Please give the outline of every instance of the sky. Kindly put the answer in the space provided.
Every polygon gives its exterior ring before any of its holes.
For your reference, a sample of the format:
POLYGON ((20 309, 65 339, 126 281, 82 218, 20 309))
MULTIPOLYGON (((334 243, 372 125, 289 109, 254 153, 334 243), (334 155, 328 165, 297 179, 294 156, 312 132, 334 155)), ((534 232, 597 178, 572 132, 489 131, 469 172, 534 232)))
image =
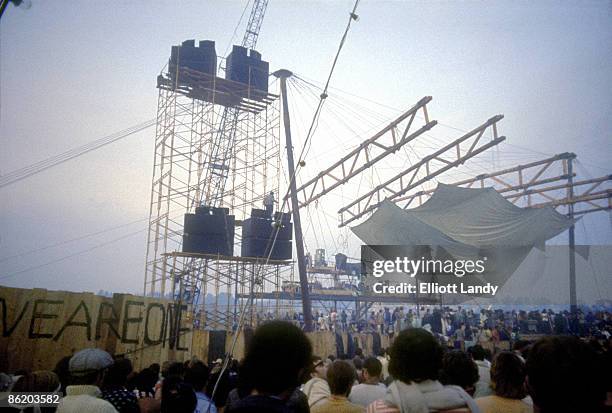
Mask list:
MULTIPOLYGON (((499 128, 508 141, 462 169, 440 178, 442 182, 473 176, 474 172, 524 163, 567 151, 578 154, 578 172, 583 179, 611 173, 612 138, 612 1, 549 2, 503 1, 478 2, 362 1, 357 11, 360 20, 353 23, 332 78, 330 100, 313 140, 313 148, 300 180, 307 179, 356 146, 375 129, 425 96, 433 96, 429 115, 441 123, 413 150, 422 152, 450 141, 499 112, 505 116, 499 128)), ((4 174, 155 117, 157 105, 156 77, 168 59, 171 46, 189 38, 216 40, 217 55, 225 56, 231 44, 240 42, 249 10, 246 1, 133 1, 81 2, 33 0, 28 11, 9 6, 0 24, 0 174, 4 174)), ((147 224, 153 162, 154 129, 147 130, 7 187, 0 188, 0 285, 80 291, 141 292, 144 274, 147 224)), ((354 2, 347 1, 269 1, 257 47, 273 71, 284 67, 320 86, 325 81, 354 2)), ((397 164, 390 161, 321 201, 319 207, 309 210, 305 233, 308 250, 325 247, 329 254, 345 251, 357 257, 359 242, 347 229, 338 230, 335 211, 382 177, 394 175, 397 164)), ((584 217, 577 227, 577 243, 611 244, 612 220, 607 211, 584 217)), ((296 87, 290 90, 295 146, 302 144, 315 102, 296 87)), ((553 241, 565 242, 565 233, 553 241)))

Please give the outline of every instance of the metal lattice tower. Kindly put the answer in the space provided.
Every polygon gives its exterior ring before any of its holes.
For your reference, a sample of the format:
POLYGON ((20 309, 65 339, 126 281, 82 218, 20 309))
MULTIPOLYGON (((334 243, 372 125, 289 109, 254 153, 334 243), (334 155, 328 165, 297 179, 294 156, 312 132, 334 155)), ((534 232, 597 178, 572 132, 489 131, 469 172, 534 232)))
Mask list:
MULTIPOLYGON (((159 90, 153 178, 152 185, 144 294, 171 298, 193 305, 193 312, 200 321, 206 323, 207 318, 217 326, 231 327, 230 315, 234 316, 238 303, 236 292, 243 294, 260 288, 279 289, 281 273, 292 274, 291 263, 272 263, 259 270, 261 265, 240 257, 199 257, 181 253, 184 214, 191 213, 216 190, 215 205, 228 208, 238 221, 248 217, 252 208, 262 208, 264 194, 271 192, 279 193, 281 167, 280 112, 278 97, 269 93, 262 101, 252 102, 244 99, 230 109, 236 116, 231 144, 219 147, 217 139, 227 133, 227 120, 224 115, 228 108, 215 100, 214 80, 211 76, 189 73, 188 69, 173 76, 189 76, 194 86, 187 90, 168 73, 162 73, 162 81, 159 90), (214 309, 209 308, 205 311, 205 303, 199 299, 208 292, 216 295, 214 309), (219 293, 234 297, 232 303, 218 304, 219 293), (194 96, 193 90, 205 91, 206 100, 194 96), (223 177, 219 173, 219 159, 222 154, 224 160, 223 177), (256 272, 261 276, 256 288, 253 283, 256 272), (220 178, 226 183, 219 186, 220 178)), ((241 232, 237 227, 236 242, 240 244, 241 232)))
MULTIPOLYGON (((195 326, 230 329, 235 321, 242 297, 272 289, 280 290, 281 276, 293 278, 291 262, 275 262, 263 264, 257 260, 239 257, 208 256, 181 252, 184 214, 194 212, 197 206, 227 207, 238 223, 250 215, 251 208, 261 207, 264 195, 272 191, 278 194, 280 181, 280 108, 277 96, 252 89, 250 72, 248 84, 241 84, 181 67, 178 62, 167 67, 175 73, 162 73, 158 78, 159 93, 156 137, 144 290, 146 294, 166 297, 191 305, 195 326), (206 302, 206 292, 212 292, 214 299, 212 305, 206 302), (220 305, 221 294, 225 294, 225 301, 220 305)), ((241 45, 249 49, 255 49, 268 0, 255 0, 241 45)), ((234 249, 240 244, 241 230, 238 224, 234 249)), ((277 316, 280 308, 278 298, 274 307, 277 316)), ((270 300, 259 304, 269 307, 270 300)), ((224 68, 223 60, 219 67, 220 73, 224 68)))

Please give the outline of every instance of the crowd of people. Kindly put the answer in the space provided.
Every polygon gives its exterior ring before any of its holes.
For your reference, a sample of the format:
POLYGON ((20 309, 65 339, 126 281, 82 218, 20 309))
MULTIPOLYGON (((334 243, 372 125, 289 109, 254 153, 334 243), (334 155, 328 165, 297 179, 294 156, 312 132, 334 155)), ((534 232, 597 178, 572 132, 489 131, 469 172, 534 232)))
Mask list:
MULTIPOLYGON (((445 337, 456 337, 463 341, 494 341, 518 339, 521 335, 536 334, 568 334, 583 337, 593 336, 607 338, 612 337, 612 311, 579 309, 575 312, 546 309, 527 311, 523 310, 479 309, 456 307, 432 307, 406 308, 402 306, 391 309, 386 307, 369 312, 367 318, 359 318, 354 310, 348 309, 324 311, 320 310, 314 311, 312 317, 315 330, 358 333, 365 332, 376 332, 390 335, 410 327, 417 328, 422 327, 445 337)), ((297 312, 278 317, 271 312, 258 312, 257 317, 257 325, 278 318, 291 322, 303 328, 304 322, 303 315, 297 312)))
POLYGON ((428 412, 519 413, 609 412, 612 406, 607 396, 612 389, 612 339, 587 340, 569 335, 546 336, 534 342, 518 341, 512 350, 491 352, 478 344, 462 349, 454 348, 434 333, 423 328, 407 328, 396 334, 388 350, 381 349, 378 355, 366 355, 357 347, 354 355, 314 356, 312 344, 304 332, 292 322, 276 320, 261 324, 250 339, 243 361, 216 360, 209 366, 196 358, 183 363, 168 362, 161 366, 156 363, 135 373, 129 359, 94 348, 84 349, 59 361, 54 371, 15 372, 11 375, 0 373, 0 390, 4 399, 9 392, 44 392, 64 395, 56 407, 22 406, 22 411, 46 413, 98 412, 145 413, 161 412, 192 413, 304 412, 323 413, 424 413, 428 412))

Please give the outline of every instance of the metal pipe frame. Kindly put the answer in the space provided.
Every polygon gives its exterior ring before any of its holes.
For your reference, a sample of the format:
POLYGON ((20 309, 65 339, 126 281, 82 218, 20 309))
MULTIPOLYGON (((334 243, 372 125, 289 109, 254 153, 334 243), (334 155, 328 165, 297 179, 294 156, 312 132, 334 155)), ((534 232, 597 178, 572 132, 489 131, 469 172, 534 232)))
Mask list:
MULTIPOLYGON (((219 135, 225 108, 221 105, 188 96, 178 89, 159 88, 157 123, 144 286, 144 294, 179 300, 193 308, 194 321, 206 326, 206 313, 201 312, 196 298, 207 292, 222 292, 235 297, 237 289, 249 290, 256 287, 249 283, 255 271, 261 272, 261 287, 271 288, 282 282, 288 273, 287 264, 278 264, 258 270, 259 265, 217 259, 210 262, 206 258, 181 256, 172 253, 181 250, 184 214, 192 212, 206 197, 207 188, 223 187, 215 184, 214 155, 215 138, 219 135)), ((273 100, 259 111, 239 111, 232 133, 234 137, 229 158, 227 181, 216 204, 229 207, 239 221, 250 215, 250 209, 261 204, 265 194, 271 191, 278 193, 281 178, 280 105, 278 100, 273 100)), ((217 305, 208 304, 208 318, 221 320, 230 328, 226 312, 233 306, 216 301, 217 305)), ((241 232, 239 227, 235 238, 239 245, 241 232)))

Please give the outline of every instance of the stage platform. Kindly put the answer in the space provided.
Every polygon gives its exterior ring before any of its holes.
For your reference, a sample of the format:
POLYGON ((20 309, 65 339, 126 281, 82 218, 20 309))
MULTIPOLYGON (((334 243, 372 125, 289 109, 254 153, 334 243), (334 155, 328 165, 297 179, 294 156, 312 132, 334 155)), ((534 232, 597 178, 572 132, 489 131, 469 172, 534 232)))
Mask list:
POLYGON ((180 258, 192 258, 213 260, 246 263, 250 263, 264 265, 290 265, 294 262, 291 260, 275 260, 271 259, 267 261, 265 257, 252 257, 230 256, 215 254, 192 253, 175 251, 175 252, 161 254, 164 256, 168 256, 180 258))
POLYGON ((182 66, 177 73, 159 75, 157 79, 157 86, 162 89, 169 90, 175 90, 191 98, 238 109, 254 113, 260 112, 277 99, 278 95, 255 89, 253 86, 211 75, 211 74, 196 71, 182 66), (177 83, 174 78, 179 78, 177 83))
MULTIPOLYGON (((326 301, 367 302, 395 304, 417 304, 416 296, 402 296, 394 295, 390 296, 376 295, 351 295, 310 293, 309 296, 311 300, 326 301)), ((264 293, 254 293, 254 299, 287 300, 301 300, 301 293, 277 292, 266 292, 264 293)), ((418 305, 431 305, 438 304, 439 300, 432 298, 419 296, 418 299, 418 305)), ((238 298, 245 299, 249 298, 249 294, 238 294, 238 298)))

